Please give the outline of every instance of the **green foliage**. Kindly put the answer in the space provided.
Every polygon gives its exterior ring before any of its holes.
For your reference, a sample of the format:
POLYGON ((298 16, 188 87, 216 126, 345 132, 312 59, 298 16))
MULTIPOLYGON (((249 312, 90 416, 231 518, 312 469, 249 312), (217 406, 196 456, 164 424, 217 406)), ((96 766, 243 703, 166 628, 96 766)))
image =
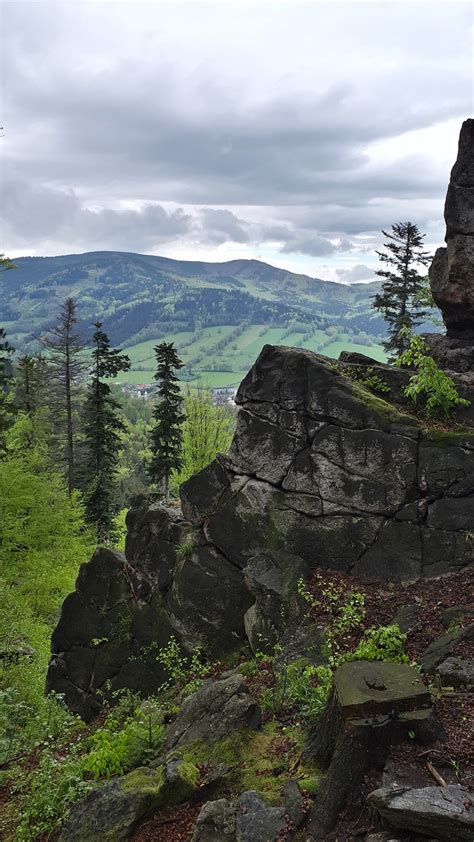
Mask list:
POLYGON ((155 378, 158 384, 158 399, 153 412, 153 416, 155 423, 150 433, 152 455, 148 468, 149 475, 154 482, 159 484, 163 483, 165 498, 169 497, 169 482, 172 471, 179 471, 182 465, 182 447, 183 441, 182 424, 185 419, 182 409, 182 400, 177 378, 175 372, 184 366, 176 353, 173 343, 162 343, 155 348, 157 367, 155 378))
POLYGON ((255 656, 261 667, 269 667, 273 675, 273 683, 271 687, 264 687, 259 698, 259 702, 262 709, 270 712, 273 716, 278 717, 286 710, 297 710, 299 715, 311 718, 318 716, 324 707, 332 681, 333 671, 330 667, 321 665, 316 667, 303 658, 290 663, 282 657, 281 647, 277 644, 274 649, 273 655, 269 658, 261 654, 255 656))
POLYGON ((387 353, 396 352, 397 356, 406 349, 407 343, 403 333, 404 328, 411 330, 423 321, 426 314, 421 296, 424 284, 415 266, 420 265, 427 265, 431 259, 430 255, 423 251, 424 236, 412 222, 400 222, 391 226, 391 233, 382 232, 387 239, 384 245, 385 252, 377 252, 379 259, 389 268, 378 270, 376 274, 383 278, 382 291, 375 296, 373 302, 374 309, 382 313, 388 324, 389 339, 383 344, 387 353))
POLYGON ((121 435, 125 430, 125 426, 120 416, 120 404, 112 397, 110 386, 107 380, 130 367, 130 359, 119 351, 111 349, 108 337, 101 329, 101 323, 97 321, 93 341, 93 363, 92 376, 87 388, 87 395, 84 407, 85 458, 83 484, 85 490, 86 512, 87 522, 94 526, 99 543, 106 543, 114 540, 114 519, 118 510, 115 495, 115 480, 121 447, 121 435))
POLYGON ((365 616, 365 599, 362 593, 355 591, 346 591, 343 585, 333 581, 327 581, 319 574, 315 574, 314 582, 318 589, 320 596, 316 597, 309 591, 303 579, 298 580, 297 592, 307 603, 310 608, 324 609, 327 619, 327 627, 326 631, 328 646, 330 654, 329 661, 330 666, 337 666, 340 660, 344 635, 360 626, 365 616))
POLYGON ((405 395, 411 399, 415 405, 422 397, 426 414, 428 419, 449 421, 458 406, 468 407, 471 402, 460 397, 457 391, 454 381, 440 369, 435 361, 428 353, 428 347, 421 337, 411 335, 407 330, 404 334, 408 343, 408 348, 398 357, 397 366, 412 366, 416 369, 417 373, 411 377, 409 383, 404 389, 405 395))
POLYGON ((44 682, 50 647, 50 637, 63 599, 73 588, 79 565, 90 556, 93 546, 92 536, 84 528, 84 511, 76 492, 69 499, 63 477, 51 466, 47 444, 48 428, 41 419, 20 414, 7 436, 7 456, 0 464, 0 647, 2 653, 0 680, 0 714, 3 737, 0 741, 3 762, 25 748, 61 731, 71 718, 55 697, 44 697, 44 682))
POLYGON ((182 461, 180 469, 172 473, 171 482, 173 490, 177 491, 180 485, 190 477, 204 468, 213 460, 218 453, 226 453, 230 445, 235 426, 235 416, 232 410, 225 406, 214 405, 212 401, 212 393, 202 386, 195 390, 186 389, 184 401, 185 418, 182 429, 183 437, 182 461))
POLYGON ((46 748, 41 754, 38 765, 32 772, 22 775, 16 786, 16 791, 20 796, 20 805, 19 820, 14 837, 17 842, 33 842, 44 835, 47 837, 58 825, 66 820, 73 803, 86 795, 92 788, 92 784, 84 780, 81 763, 76 751, 72 751, 63 759, 56 758, 50 749, 46 748))
POLYGON ((192 555, 194 548, 194 542, 192 536, 188 536, 183 539, 176 549, 176 556, 179 561, 184 561, 190 559, 192 555))
POLYGON ((104 727, 97 730, 90 737, 90 751, 81 758, 81 765, 84 773, 97 779, 106 778, 123 773, 144 763, 157 752, 162 743, 164 732, 162 707, 156 699, 150 699, 141 704, 124 722, 119 722, 118 727, 116 715, 111 716, 104 727))
POLYGON ((13 399, 13 383, 11 357, 14 353, 14 349, 10 344, 6 337, 6 333, 4 329, 0 327, 0 458, 5 454, 5 438, 7 431, 14 421, 15 411, 15 407, 13 399))
POLYGON ((336 370, 343 375, 348 376, 351 380, 359 383, 372 391, 382 393, 388 393, 390 390, 390 386, 379 376, 375 373, 372 367, 365 368, 357 366, 345 366, 340 369, 336 365, 336 370))
POLYGON ((374 660, 389 661, 401 663, 408 663, 409 659, 404 650, 404 645, 408 636, 401 632, 400 628, 396 625, 372 627, 365 631, 362 639, 354 650, 344 655, 344 661, 363 660, 374 660))
POLYGON ((194 652, 189 656, 184 655, 178 643, 174 637, 171 637, 167 645, 159 650, 156 655, 156 659, 164 668, 168 675, 168 680, 162 689, 176 685, 182 688, 184 695, 188 695, 196 691, 202 685, 202 681, 209 670, 209 664, 203 660, 202 653, 198 650, 194 652))
MULTIPOLYGON (((63 460, 69 493, 75 488, 75 459, 76 441, 74 417, 78 407, 80 383, 85 372, 84 344, 77 330, 77 322, 76 301, 69 296, 62 305, 55 324, 41 342, 48 351, 49 383, 48 405, 50 410, 50 419, 53 430, 56 461, 63 460)), ((32 376, 34 371, 28 359, 25 374, 28 383, 28 368, 32 376)))

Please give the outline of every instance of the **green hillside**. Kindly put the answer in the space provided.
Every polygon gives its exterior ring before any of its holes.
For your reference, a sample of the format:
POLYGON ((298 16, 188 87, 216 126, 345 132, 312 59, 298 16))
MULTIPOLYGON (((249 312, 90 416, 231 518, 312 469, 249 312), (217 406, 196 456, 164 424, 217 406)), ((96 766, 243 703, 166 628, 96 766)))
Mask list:
POLYGON ((265 343, 296 345, 336 357, 342 348, 355 348, 380 357, 385 328, 384 321, 371 309, 371 300, 379 284, 342 285, 289 272, 255 260, 237 260, 224 263, 177 261, 161 257, 117 252, 94 252, 78 255, 15 258, 15 270, 1 274, 0 282, 0 322, 17 348, 33 350, 40 335, 52 324, 65 298, 71 296, 77 299, 81 330, 86 338, 91 335, 91 322, 102 320, 113 344, 125 347, 132 361, 132 369, 126 382, 146 383, 151 381, 154 369, 153 348, 157 341, 174 341, 185 364, 182 377, 192 384, 203 378, 210 385, 238 384, 265 343))

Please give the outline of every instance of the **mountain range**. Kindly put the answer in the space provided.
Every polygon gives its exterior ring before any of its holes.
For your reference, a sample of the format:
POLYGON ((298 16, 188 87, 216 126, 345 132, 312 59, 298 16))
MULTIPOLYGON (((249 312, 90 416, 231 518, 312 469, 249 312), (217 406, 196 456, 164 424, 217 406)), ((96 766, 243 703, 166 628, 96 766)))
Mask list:
POLYGON ((197 321, 204 327, 247 323, 286 326, 292 321, 324 329, 332 325, 343 330, 348 327, 355 331, 365 331, 371 335, 384 334, 384 322, 371 309, 371 298, 379 287, 378 283, 344 285, 290 272, 256 260, 235 260, 223 263, 182 261, 156 256, 130 253, 101 251, 75 255, 15 258, 16 269, 1 275, 0 322, 16 342, 23 345, 42 332, 53 322, 64 299, 70 295, 77 300, 81 322, 85 330, 96 320, 102 320, 113 343, 129 345, 175 331, 194 330, 197 321))

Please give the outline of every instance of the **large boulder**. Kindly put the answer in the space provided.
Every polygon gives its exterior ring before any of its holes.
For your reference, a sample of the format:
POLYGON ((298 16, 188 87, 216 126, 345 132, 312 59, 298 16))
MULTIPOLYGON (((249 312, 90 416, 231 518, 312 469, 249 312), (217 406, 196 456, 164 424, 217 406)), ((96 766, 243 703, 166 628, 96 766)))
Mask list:
POLYGON ((139 498, 127 516, 126 556, 101 548, 80 571, 75 592, 66 598, 53 641, 47 688, 64 694, 70 707, 89 720, 100 710, 100 702, 122 687, 147 694, 155 692, 166 677, 157 654, 174 635, 185 654, 201 649, 213 660, 250 642, 255 650, 259 639, 267 639, 270 649, 302 615, 296 593, 298 580, 317 568, 347 572, 369 580, 400 582, 458 571, 474 560, 474 432, 424 433, 415 419, 335 370, 329 360, 306 350, 266 345, 238 391, 237 402, 241 408, 236 432, 228 457, 220 457, 181 486, 181 507, 167 508, 153 498, 139 498))
POLYGON ((447 330, 447 341, 433 338, 432 350, 443 367, 468 372, 474 370, 474 119, 468 119, 463 123, 460 134, 457 159, 452 170, 445 204, 446 238, 446 247, 437 249, 429 271, 430 283, 434 300, 441 310, 447 330))
POLYGON ((171 761, 153 769, 141 767, 120 778, 115 779, 94 790, 85 798, 73 806, 69 819, 60 836, 60 842, 117 842, 131 838, 133 831, 141 820, 155 810, 176 804, 186 800, 195 792, 200 774, 199 769, 190 763, 171 761))
POLYGON ((245 728, 258 729, 261 721, 261 715, 259 707, 250 695, 242 676, 237 673, 221 680, 210 679, 196 692, 185 699, 176 720, 168 727, 165 742, 166 749, 174 749, 197 742, 203 742, 210 745, 245 728))
POLYGON ((286 826, 285 807, 269 807, 255 790, 242 793, 238 800, 232 802, 222 799, 204 804, 197 820, 192 842, 275 842, 280 838, 286 826))

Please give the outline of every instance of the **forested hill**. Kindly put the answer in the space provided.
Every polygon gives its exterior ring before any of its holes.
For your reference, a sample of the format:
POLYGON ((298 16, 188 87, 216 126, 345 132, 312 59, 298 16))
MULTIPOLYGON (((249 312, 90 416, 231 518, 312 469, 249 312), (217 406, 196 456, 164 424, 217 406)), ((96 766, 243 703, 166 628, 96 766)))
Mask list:
POLYGON ((110 251, 101 251, 75 255, 15 258, 16 269, 3 274, 1 279, 0 322, 18 346, 25 346, 54 321, 61 304, 68 295, 76 298, 82 323, 89 328, 90 322, 99 319, 105 322, 112 342, 130 345, 161 335, 183 330, 194 330, 198 321, 203 328, 221 325, 258 324, 286 325, 296 322, 323 328, 330 326, 376 335, 384 332, 383 321, 371 311, 371 299, 378 287, 378 283, 349 285, 333 283, 286 271, 256 260, 236 260, 224 263, 180 261, 156 256, 110 251))

